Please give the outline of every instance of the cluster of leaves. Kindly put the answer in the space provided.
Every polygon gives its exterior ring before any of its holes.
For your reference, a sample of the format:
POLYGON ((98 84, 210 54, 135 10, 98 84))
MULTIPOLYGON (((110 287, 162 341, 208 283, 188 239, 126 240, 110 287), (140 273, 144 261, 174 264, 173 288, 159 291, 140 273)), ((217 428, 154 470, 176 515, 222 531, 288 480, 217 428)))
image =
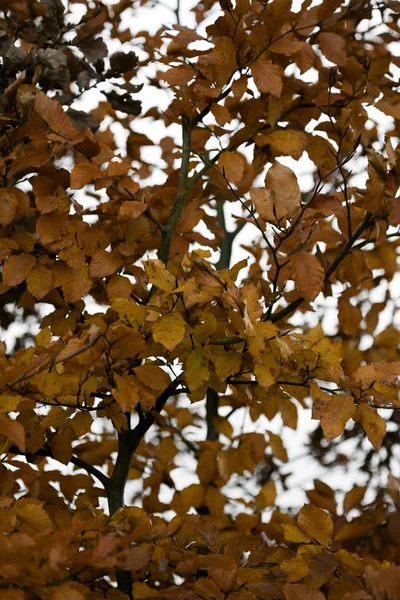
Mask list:
POLYGON ((400 364, 396 308, 390 285, 397 271, 400 215, 398 198, 400 151, 391 140, 399 136, 399 96, 392 70, 400 65, 390 48, 399 37, 397 2, 326 0, 318 5, 306 0, 295 13, 291 0, 202 1, 193 10, 195 28, 178 24, 134 36, 126 27, 137 3, 123 0, 110 6, 97 2, 50 0, 2 0, 1 6, 0 125, 0 322, 7 340, 20 312, 37 323, 35 335, 22 334, 13 349, 2 342, 0 360, 1 529, 4 551, 0 560, 0 597, 9 600, 110 598, 205 600, 382 600, 395 597, 400 584, 398 532, 399 480, 393 477, 366 502, 366 486, 352 488, 339 506, 334 489, 318 479, 307 493, 309 503, 285 513, 277 507, 288 484, 284 468, 292 456, 283 439, 286 429, 297 429, 298 411, 310 408, 319 425, 309 449, 327 466, 334 439, 368 440, 374 450, 364 457, 367 470, 383 444, 387 467, 396 444, 400 364), (313 166, 311 189, 301 189, 294 164, 306 155, 313 166), (168 94, 167 110, 152 106, 141 115, 140 92, 151 96, 152 90, 168 94), (323 329, 325 299, 334 300, 339 323, 333 335, 323 329), (157 144, 139 130, 152 121, 167 133, 157 144), (391 118, 391 129, 383 140, 371 108, 391 118), (244 230, 249 235, 239 250, 249 257, 231 266, 235 243, 244 230), (103 98, 90 114, 78 109, 95 89, 103 98), (146 158, 149 145, 162 152, 157 167, 146 158), (388 436, 379 408, 393 409, 388 436), (190 462, 190 484, 173 472, 190 462), (137 491, 126 507, 124 493, 130 484, 137 491), (282 433, 269 421, 282 419, 282 433), (137 84, 138 73, 147 79, 144 88, 137 84), (383 329, 380 316, 392 310, 383 329), (144 182, 162 175, 161 184, 144 182), (123 148, 117 133, 125 130, 123 148), (76 22, 75 4, 83 16, 76 22), (131 49, 140 44, 141 58, 131 49), (247 420, 238 427, 238 413, 247 420))

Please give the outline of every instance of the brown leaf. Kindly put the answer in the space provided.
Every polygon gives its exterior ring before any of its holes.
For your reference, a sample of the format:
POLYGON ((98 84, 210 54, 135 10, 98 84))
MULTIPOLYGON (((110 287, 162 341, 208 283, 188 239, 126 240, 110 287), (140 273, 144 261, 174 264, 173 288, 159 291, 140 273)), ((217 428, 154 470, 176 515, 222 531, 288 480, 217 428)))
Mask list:
POLYGON ((345 39, 341 36, 337 34, 330 32, 323 32, 319 34, 320 47, 321 51, 328 60, 340 66, 344 66, 346 64, 347 56, 347 52, 345 39))
POLYGON ((355 420, 360 422, 366 433, 369 440, 376 450, 379 450, 386 433, 386 422, 378 413, 376 409, 365 404, 359 404, 356 408, 355 420))
POLYGON ((364 496, 368 486, 354 486, 351 490, 346 493, 343 502, 343 508, 346 513, 353 509, 353 508, 358 507, 362 500, 364 496))
POLYGON ((98 250, 93 256, 90 264, 89 271, 90 277, 105 277, 113 274, 120 268, 121 264, 121 256, 118 251, 110 252, 103 250, 98 250))
POLYGON ((331 541, 333 532, 333 522, 330 516, 323 510, 314 506, 309 504, 310 505, 304 505, 299 514, 297 521, 297 525, 300 530, 311 538, 315 539, 321 544, 325 546, 329 545, 331 541))
POLYGON ((324 282, 325 274, 323 267, 316 257, 308 252, 303 251, 290 255, 290 263, 292 270, 293 278, 297 289, 307 301, 314 301, 318 295, 322 290, 324 282))
POLYGON ((3 265, 2 276, 3 274, 3 281, 5 285, 12 287, 17 285, 24 281, 31 269, 35 266, 36 262, 35 257, 29 254, 23 253, 19 255, 10 255, 3 265))
POLYGON ((208 573, 214 580, 220 589, 224 590, 225 592, 229 590, 235 578, 237 570, 237 563, 233 557, 214 554, 208 558, 208 573))
POLYGON ((295 584, 287 583, 283 588, 286 600, 325 600, 325 596, 321 591, 314 588, 310 586, 296 583, 295 584))
POLYGON ((13 221, 16 214, 17 208, 17 199, 11 190, 4 188, 0 188, 0 224, 4 226, 8 225, 13 221))
POLYGON ((43 91, 37 91, 35 98, 35 111, 42 117, 49 127, 54 133, 58 134, 63 138, 72 139, 76 136, 78 132, 72 124, 68 114, 63 109, 60 103, 56 100, 49 98, 43 91))
POLYGON ((275 213, 278 220, 285 219, 290 219, 300 207, 301 195, 299 186, 295 175, 291 169, 276 161, 267 173, 265 180, 265 185, 271 195, 275 213))
POLYGON ((95 180, 103 177, 105 173, 94 164, 90 162, 86 162, 78 164, 74 167, 71 173, 70 184, 71 189, 81 189, 87 184, 95 180))
POLYGON ((251 66, 251 72, 258 90, 263 93, 270 94, 273 96, 280 97, 282 91, 283 83, 282 79, 283 77, 283 70, 277 65, 273 64, 271 60, 267 59, 265 55, 263 55, 255 61, 251 66))
POLYGON ((0 434, 9 439, 11 443, 15 444, 23 453, 25 450, 25 430, 22 424, 16 421, 11 419, 4 414, 0 414, 0 434))
POLYGON ((331 395, 328 401, 323 408, 320 417, 322 429, 327 440, 330 441, 343 434, 346 423, 351 418, 355 418, 356 410, 354 403, 354 399, 350 396, 343 394, 337 394, 335 395, 331 395))

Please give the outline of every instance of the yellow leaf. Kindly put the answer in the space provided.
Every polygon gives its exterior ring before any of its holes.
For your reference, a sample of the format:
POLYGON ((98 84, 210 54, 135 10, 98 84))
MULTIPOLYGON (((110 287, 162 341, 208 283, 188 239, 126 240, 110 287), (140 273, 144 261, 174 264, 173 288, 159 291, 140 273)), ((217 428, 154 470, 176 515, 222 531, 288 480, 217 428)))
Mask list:
POLYGON ((297 525, 300 530, 308 536, 316 540, 324 546, 328 546, 332 538, 333 530, 333 522, 328 513, 323 510, 312 505, 308 504, 309 505, 304 505, 299 514, 297 521, 297 525))
POLYGON ((48 513, 43 509, 43 502, 26 498, 24 498, 17 501, 14 506, 15 513, 24 530, 24 525, 26 525, 35 532, 42 533, 53 528, 53 523, 48 513))
POLYGON ((167 269, 161 260, 156 259, 154 260, 150 260, 145 263, 145 268, 149 281, 159 289, 168 292, 172 291, 176 288, 176 284, 174 276, 167 269))
POLYGON ((285 541, 292 543, 296 543, 300 544, 304 543, 308 543, 312 540, 300 531, 297 526, 291 524, 287 524, 283 523, 281 526, 284 533, 285 541))
POLYGON ((199 388, 208 381, 210 375, 208 367, 209 359, 208 354, 204 348, 199 348, 192 351, 189 355, 186 363, 185 376, 187 384, 191 392, 199 388))
POLYGON ((1 395, 0 398, 0 412, 3 413, 11 412, 15 410, 21 401, 23 401, 23 397, 18 395, 1 395))
POLYGON ((330 338, 324 337, 313 344, 312 349, 315 353, 317 353, 322 361, 330 366, 336 366, 340 364, 343 358, 342 344, 340 340, 335 340, 330 338))
POLYGON ((182 316, 178 313, 173 313, 163 317, 154 324, 152 332, 154 341, 161 343, 166 348, 171 351, 184 339, 186 325, 182 316))
POLYGON ((228 377, 237 373, 238 373, 241 367, 241 354, 232 352, 224 352, 218 356, 214 362, 216 374, 221 381, 225 381, 228 377))
POLYGON ((378 413, 376 409, 366 404, 359 404, 356 408, 355 420, 360 422, 366 433, 369 440, 376 450, 379 450, 386 433, 386 422, 378 413))
POLYGON ((307 301, 313 301, 322 290, 325 276, 324 270, 318 259, 313 255, 308 252, 302 251, 291 255, 290 262, 293 278, 297 289, 307 301))

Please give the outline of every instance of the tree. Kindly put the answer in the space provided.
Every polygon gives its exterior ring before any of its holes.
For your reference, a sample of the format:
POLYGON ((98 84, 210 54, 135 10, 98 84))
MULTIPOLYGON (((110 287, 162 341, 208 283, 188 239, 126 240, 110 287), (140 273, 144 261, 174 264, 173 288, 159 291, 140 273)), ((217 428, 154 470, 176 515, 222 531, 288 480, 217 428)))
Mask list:
POLYGON ((398 300, 395 288, 399 239, 399 95, 397 81, 398 2, 325 0, 317 5, 308 0, 292 7, 292 0, 203 0, 192 10, 197 26, 181 24, 182 6, 173 11, 178 23, 133 35, 127 25, 143 7, 158 8, 156 0, 122 1, 2 0, 0 7, 1 39, 0 189, 1 323, 3 338, 0 361, 1 527, 0 600, 54 599, 303 600, 364 600, 398 598, 400 480, 387 473, 398 453, 399 361, 398 300), (340 492, 318 478, 306 501, 281 509, 291 474, 300 468, 287 444, 286 432, 297 428, 298 412, 310 414, 316 423, 306 447, 329 481, 335 464, 356 465, 376 479, 373 485, 354 485, 339 503, 340 492), (83 107, 95 89, 102 94, 100 104, 89 113, 83 107), (300 176, 300 158, 312 167, 308 182, 300 176), (166 111, 158 107, 157 93, 169 98, 166 111), (157 164, 150 163, 146 147, 154 148, 157 164), (326 320, 328 307, 334 307, 333 323, 326 320), (382 135, 382 116, 390 123, 382 135), (141 99, 153 104, 142 112, 141 99))

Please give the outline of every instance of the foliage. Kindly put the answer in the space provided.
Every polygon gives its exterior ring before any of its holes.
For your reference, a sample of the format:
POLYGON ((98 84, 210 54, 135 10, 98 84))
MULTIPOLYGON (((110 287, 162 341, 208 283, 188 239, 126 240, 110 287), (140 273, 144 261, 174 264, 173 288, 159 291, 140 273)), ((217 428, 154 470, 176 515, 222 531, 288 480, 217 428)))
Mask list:
POLYGON ((353 486, 342 499, 338 490, 317 478, 304 507, 279 508, 289 487, 288 474, 297 470, 285 431, 297 429, 298 412, 309 412, 319 425, 312 434, 307 451, 331 474, 335 462, 352 463, 341 443, 349 442, 362 453, 362 469, 370 475, 393 465, 398 435, 400 339, 392 281, 397 272, 399 236, 399 106, 394 45, 399 38, 398 2, 368 0, 304 2, 295 10, 290 0, 203 0, 193 10, 196 28, 181 24, 179 3, 175 13, 179 23, 132 35, 128 21, 148 5, 157 12, 157 2, 123 0, 109 6, 96 0, 1 0, 0 196, 1 322, 3 333, 0 362, 1 527, 0 600, 54 599, 301 600, 364 600, 398 598, 400 480, 390 475, 387 486, 353 486), (312 186, 298 180, 300 157, 312 161, 312 186), (94 90, 101 90, 102 100, 90 114, 82 109, 94 90), (324 316, 332 305, 338 318, 334 332, 324 316), (17 322, 33 324, 11 344, 17 322), (382 113, 392 120, 385 138, 381 133, 382 113), (148 159, 150 146, 161 153, 156 166, 148 159), (156 102, 163 89, 169 100, 165 111, 156 102), (238 252, 246 258, 232 265, 238 252), (161 141, 150 132, 163 131, 161 141))

